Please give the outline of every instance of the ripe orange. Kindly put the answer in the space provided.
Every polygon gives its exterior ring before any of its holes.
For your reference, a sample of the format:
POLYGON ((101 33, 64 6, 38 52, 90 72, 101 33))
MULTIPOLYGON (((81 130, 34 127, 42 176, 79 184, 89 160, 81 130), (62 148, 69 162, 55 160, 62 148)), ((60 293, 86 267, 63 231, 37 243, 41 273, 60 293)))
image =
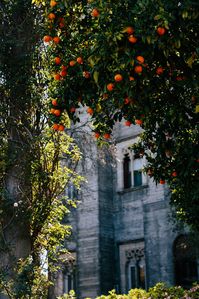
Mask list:
POLYGON ((86 71, 83 72, 83 77, 87 78, 86 79, 90 78, 90 72, 86 71))
POLYGON ((50 13, 48 16, 49 20, 54 20, 56 16, 55 15, 54 13, 50 13))
POLYGON ((122 81, 123 79, 122 75, 120 74, 116 74, 114 78, 115 81, 118 82, 122 81))
POLYGON ((138 63, 143 64, 145 60, 143 56, 137 56, 136 59, 138 62, 138 63))
POLYGON ((91 115, 92 115, 94 111, 93 110, 90 106, 87 110, 87 113, 91 115))
POLYGON ((94 17, 98 17, 100 14, 98 9, 94 8, 91 13, 91 16, 94 17))
POLYGON ((129 34, 130 35, 132 35, 134 32, 135 31, 133 27, 129 26, 125 28, 125 32, 129 34))
POLYGON ((100 136, 100 133, 99 132, 95 132, 95 135, 94 135, 97 140, 100 136))
POLYGON ((53 38, 53 40, 56 44, 60 43, 61 39, 57 36, 53 38))
POLYGON ((43 41, 47 43, 51 41, 52 39, 52 37, 48 35, 43 37, 43 41))
POLYGON ((158 27, 157 30, 158 35, 161 36, 165 34, 166 33, 166 29, 163 27, 158 27))
POLYGON ((61 76, 63 77, 67 76, 67 71, 66 70, 62 70, 60 73, 61 76))
POLYGON ((60 131, 64 131, 65 128, 64 125, 60 124, 58 127, 59 132, 60 131))
POLYGON ((79 64, 83 64, 83 58, 81 57, 79 57, 76 59, 79 64))
POLYGON ((130 35, 128 39, 130 43, 136 44, 135 43, 137 42, 137 38, 135 36, 131 35, 130 35))
POLYGON ((177 177, 177 172, 175 171, 173 171, 171 175, 173 176, 171 177, 177 177))
POLYGON ((158 67, 156 70, 156 74, 160 75, 163 74, 163 70, 164 71, 162 67, 158 67))
POLYGON ((131 122, 127 120, 128 121, 125 121, 124 125, 127 126, 131 126, 131 122))
POLYGON ((160 179, 159 183, 163 185, 164 183, 165 185, 165 180, 161 179, 160 179))
POLYGON ((50 2, 50 7, 53 7, 57 5, 57 2, 52 0, 50 2))
POLYGON ((51 108, 50 111, 51 114, 54 114, 55 109, 53 108, 51 108))
POLYGON ((60 21, 59 26, 60 28, 64 28, 65 24, 61 22, 60 21))
POLYGON ((55 63, 55 64, 59 65, 61 62, 61 58, 59 57, 55 57, 54 61, 55 63))
POLYGON ((54 112, 54 116, 55 114, 58 118, 61 114, 61 111, 58 109, 57 108, 54 112))
POLYGON ((58 124, 54 123, 52 127, 54 130, 58 130, 59 126, 58 124))
POLYGON ((106 139, 110 139, 111 136, 110 133, 106 133, 102 136, 106 139))
POLYGON ((55 99, 53 99, 51 103, 52 103, 53 106, 58 106, 57 100, 55 99))
POLYGON ((67 66, 62 65, 61 68, 61 70, 67 70, 67 66))
POLYGON ((76 61, 72 60, 69 62, 69 64, 72 68, 76 63, 76 61))
POLYGON ((137 125, 140 125, 144 122, 140 119, 136 119, 135 122, 137 125))
POLYGON ((110 91, 112 91, 114 88, 115 87, 113 83, 109 83, 107 86, 107 90, 110 91))
POLYGON ((131 102, 130 97, 129 99, 128 97, 124 99, 124 104, 129 104, 131 102))
POLYGON ((140 72, 141 74, 143 69, 141 65, 138 65, 137 67, 136 65, 134 69, 135 73, 139 74, 140 72))
POLYGON ((71 107, 70 110, 71 113, 73 113, 77 110, 76 109, 75 107, 71 107))
POLYGON ((60 74, 54 74, 54 79, 58 81, 62 79, 61 78, 60 74))
POLYGON ((129 81, 134 81, 136 79, 132 76, 129 76, 129 81))

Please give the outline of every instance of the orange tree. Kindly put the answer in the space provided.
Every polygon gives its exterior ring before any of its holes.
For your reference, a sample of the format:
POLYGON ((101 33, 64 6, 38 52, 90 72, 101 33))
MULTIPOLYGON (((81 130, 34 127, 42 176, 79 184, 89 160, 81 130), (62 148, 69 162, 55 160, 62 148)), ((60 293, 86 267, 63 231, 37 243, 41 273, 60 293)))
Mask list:
POLYGON ((166 0, 158 1, 149 0, 99 1, 68 1, 59 0, 55 1, 46 1, 46 9, 45 13, 46 27, 43 40, 46 46, 48 61, 48 71, 49 75, 48 90, 50 110, 50 119, 55 130, 64 130, 62 114, 66 110, 70 118, 75 122, 79 121, 76 111, 80 104, 87 107, 87 111, 93 120, 93 129, 96 137, 102 140, 110 138, 111 131, 116 122, 126 120, 125 125, 138 124, 144 129, 141 142, 137 144, 135 150, 144 152, 148 161, 146 170, 159 184, 167 182, 171 190, 171 202, 175 205, 178 216, 193 227, 199 229, 198 215, 199 211, 198 200, 199 196, 198 171, 199 165, 198 134, 198 55, 199 51, 198 38, 198 4, 193 0, 171 1, 166 0))

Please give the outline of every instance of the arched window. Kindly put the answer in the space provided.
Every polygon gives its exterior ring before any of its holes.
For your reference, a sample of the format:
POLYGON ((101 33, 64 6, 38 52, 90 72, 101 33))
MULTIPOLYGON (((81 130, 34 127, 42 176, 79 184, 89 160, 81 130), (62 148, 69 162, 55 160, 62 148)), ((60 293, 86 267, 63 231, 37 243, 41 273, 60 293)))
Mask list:
POLYGON ((142 248, 137 248, 137 249, 126 252, 127 260, 127 291, 134 288, 143 288, 143 290, 146 286, 145 268, 145 264, 144 249, 142 248))
POLYGON ((174 245, 173 252, 174 250, 174 257, 175 279, 175 283, 176 285, 180 285, 186 288, 187 288, 191 287, 192 283, 198 280, 197 263, 196 256, 196 252, 191 244, 189 237, 185 235, 181 235, 175 240, 174 245))
POLYGON ((123 164, 123 171, 124 187, 126 189, 131 187, 131 161, 129 155, 130 154, 126 154, 124 155, 123 164))

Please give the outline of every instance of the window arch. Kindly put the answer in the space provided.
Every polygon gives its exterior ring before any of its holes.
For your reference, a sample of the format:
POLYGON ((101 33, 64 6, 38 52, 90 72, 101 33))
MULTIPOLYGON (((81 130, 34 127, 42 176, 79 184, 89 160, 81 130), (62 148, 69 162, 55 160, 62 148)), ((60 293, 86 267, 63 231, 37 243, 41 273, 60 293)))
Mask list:
POLYGON ((186 235, 179 235, 174 242, 173 250, 174 258, 175 281, 176 284, 184 287, 187 288, 191 287, 192 283, 198 280, 198 273, 197 264, 196 251, 194 247, 191 243, 190 238, 186 235))

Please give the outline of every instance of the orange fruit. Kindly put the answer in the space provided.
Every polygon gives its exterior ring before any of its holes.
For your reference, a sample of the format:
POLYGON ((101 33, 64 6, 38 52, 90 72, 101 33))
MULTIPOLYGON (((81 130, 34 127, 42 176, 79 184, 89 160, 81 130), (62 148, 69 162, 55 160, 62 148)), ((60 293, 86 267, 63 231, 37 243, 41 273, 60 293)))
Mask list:
POLYGON ((50 13, 48 16, 49 20, 54 20, 56 16, 55 15, 54 13, 50 13))
POLYGON ((55 114, 58 118, 61 114, 61 111, 58 109, 57 108, 54 112, 54 116, 55 114))
POLYGON ((162 67, 158 67, 156 70, 156 74, 161 75, 163 72, 164 71, 162 67))
POLYGON ((75 107, 71 107, 70 110, 71 113, 73 113, 77 110, 76 109, 75 107))
POLYGON ((87 110, 87 113, 91 115, 92 115, 94 111, 93 110, 90 106, 87 110))
POLYGON ((123 79, 122 75, 120 74, 116 74, 114 78, 115 81, 118 82, 122 81, 123 79))
POLYGON ((57 100, 55 99, 53 99, 51 103, 52 103, 53 106, 58 106, 57 100))
POLYGON ((51 2, 50 0, 50 7, 53 7, 57 5, 57 2, 52 0, 51 2))
POLYGON ((54 114, 55 109, 53 108, 51 108, 50 111, 51 114, 54 114))
POLYGON ((143 56, 137 56, 136 59, 138 62, 138 63, 143 64, 145 60, 143 56))
POLYGON ((61 76, 63 77, 67 76, 67 71, 66 70, 62 70, 60 73, 61 76))
POLYGON ((158 27, 157 30, 158 35, 161 36, 165 34, 166 33, 166 29, 163 27, 158 27))
POLYGON ((127 120, 128 121, 125 121, 124 125, 127 126, 131 126, 131 122, 127 120))
POLYGON ((59 126, 58 124, 58 130, 60 131, 64 131, 65 128, 64 125, 60 124, 59 126))
POLYGON ((136 44, 135 43, 137 42, 137 38, 135 36, 131 35, 130 35, 128 39, 130 43, 136 44))
POLYGON ((54 74, 54 79, 58 81, 62 79, 61 78, 60 74, 54 74))
POLYGON ((177 177, 177 172, 175 171, 173 171, 171 175, 173 176, 171 177, 177 177))
POLYGON ((135 122, 137 125, 140 125, 144 122, 140 119, 136 119, 135 122))
POLYGON ((141 74, 143 69, 141 65, 138 65, 137 67, 136 65, 134 69, 135 73, 139 74, 140 72, 141 74))
POLYGON ((87 78, 86 79, 90 78, 90 72, 86 71, 83 72, 83 77, 87 78))
POLYGON ((83 64, 83 58, 81 57, 79 57, 76 59, 79 64, 83 64))
POLYGON ((59 26, 60 28, 64 28, 65 24, 61 22, 60 21, 59 26))
POLYGON ((114 88, 115 87, 113 83, 109 83, 107 86, 107 90, 110 91, 112 91, 114 88))
POLYGON ((164 183, 165 185, 165 180, 161 179, 160 179, 159 183, 163 185, 164 183))
POLYGON ((100 136, 100 133, 99 132, 95 132, 95 134, 94 135, 97 140, 100 136))
POLYGON ((69 62, 69 64, 72 68, 76 63, 76 61, 72 60, 69 62))
POLYGON ((98 9, 94 8, 91 13, 91 16, 94 17, 98 17, 100 14, 98 9))
POLYGON ((62 65, 61 68, 61 70, 67 70, 67 66, 62 65))
POLYGON ((131 102, 130 97, 129 99, 128 97, 124 99, 124 104, 129 104, 131 102))
POLYGON ((59 57, 55 57, 54 61, 55 63, 55 64, 59 65, 61 62, 61 58, 59 57))
POLYGON ((43 37, 43 41, 47 43, 51 41, 52 39, 52 37, 48 35, 43 37))
POLYGON ((58 124, 54 123, 52 127, 54 130, 58 130, 59 126, 58 124))
POLYGON ((134 81, 136 79, 132 76, 129 76, 129 81, 134 81))
POLYGON ((110 133, 106 133, 102 136, 106 139, 110 139, 111 136, 110 133))
POLYGON ((60 43, 61 39, 57 36, 53 38, 53 40, 56 44, 60 43))
POLYGON ((133 27, 129 26, 125 28, 125 32, 129 34, 130 35, 132 35, 134 32, 135 31, 133 27))

